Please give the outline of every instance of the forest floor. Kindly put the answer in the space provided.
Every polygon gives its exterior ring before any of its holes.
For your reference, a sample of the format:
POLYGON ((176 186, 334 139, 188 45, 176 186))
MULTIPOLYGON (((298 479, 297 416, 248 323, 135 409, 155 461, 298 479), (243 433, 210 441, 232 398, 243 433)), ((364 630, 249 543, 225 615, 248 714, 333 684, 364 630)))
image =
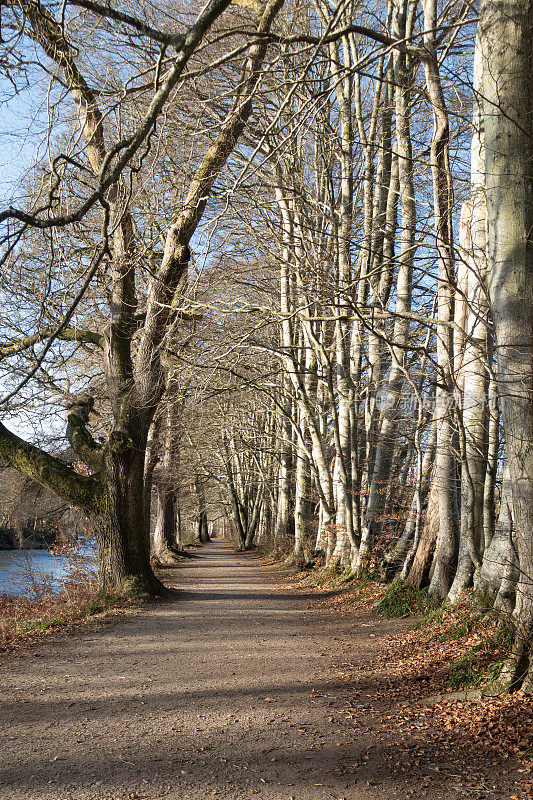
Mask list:
POLYGON ((529 800, 532 786, 523 760, 493 748, 489 736, 470 734, 437 707, 415 704, 402 689, 402 675, 393 656, 395 637, 406 635, 413 619, 389 620, 360 609, 345 614, 333 602, 343 591, 297 588, 276 565, 254 555, 236 555, 228 543, 216 540, 166 574, 167 581, 180 589, 178 599, 153 604, 144 612, 62 636, 50 635, 0 659, 0 727, 3 745, 0 754, 0 796, 4 800, 160 800, 251 800, 390 800, 410 798, 437 800, 529 800))

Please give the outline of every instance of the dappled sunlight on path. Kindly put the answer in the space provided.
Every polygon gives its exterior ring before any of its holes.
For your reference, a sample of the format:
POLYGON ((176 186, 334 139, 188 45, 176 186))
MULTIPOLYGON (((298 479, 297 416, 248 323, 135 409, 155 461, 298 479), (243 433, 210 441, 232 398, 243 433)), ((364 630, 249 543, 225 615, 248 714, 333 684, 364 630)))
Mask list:
MULTIPOLYGON (((186 560, 164 574, 181 590, 178 599, 153 606, 143 614, 86 633, 44 642, 23 654, 5 657, 1 663, 2 733, 0 796, 10 800, 117 800, 123 798, 202 800, 212 797, 234 800, 256 797, 266 800, 313 800, 411 797, 467 798, 453 776, 443 774, 429 793, 424 783, 413 783, 396 759, 394 737, 382 738, 372 714, 345 715, 354 689, 353 673, 348 681, 342 663, 348 659, 357 665, 359 688, 370 699, 381 676, 365 673, 365 666, 382 637, 386 637, 397 623, 342 617, 325 608, 309 608, 309 597, 285 588, 278 569, 252 556, 236 555, 228 543, 215 541, 199 552, 199 558, 186 560)), ((428 774, 432 774, 431 754, 426 754, 428 774)), ((499 797, 489 793, 475 797, 499 797)))

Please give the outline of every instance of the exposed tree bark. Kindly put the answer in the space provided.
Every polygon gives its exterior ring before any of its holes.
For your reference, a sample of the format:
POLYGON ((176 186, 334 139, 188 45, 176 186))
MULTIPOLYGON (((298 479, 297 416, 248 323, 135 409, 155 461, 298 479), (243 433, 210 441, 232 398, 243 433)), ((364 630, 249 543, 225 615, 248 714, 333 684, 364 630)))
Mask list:
POLYGON ((434 127, 431 148, 431 164, 433 184, 433 206, 438 257, 437 344, 437 354, 440 374, 437 386, 435 419, 437 428, 436 459, 436 469, 439 499, 439 534, 433 575, 429 590, 430 595, 443 598, 447 595, 453 580, 456 564, 458 536, 457 503, 455 487, 455 466, 452 448, 454 433, 452 421, 453 375, 453 341, 452 328, 448 323, 453 320, 454 251, 453 246, 453 192, 449 158, 449 127, 448 116, 440 78, 436 46, 437 10, 436 0, 424 0, 424 31, 423 42, 426 53, 423 60, 426 77, 426 85, 433 113, 434 127))
POLYGON ((494 607, 511 615, 514 608, 516 599, 516 586, 519 576, 518 563, 513 539, 512 490, 509 468, 507 462, 504 466, 502 481, 500 510, 493 537, 485 552, 479 580, 479 589, 485 588, 494 593, 495 597, 494 607))
POLYGON ((434 471, 423 525, 419 542, 407 579, 410 583, 419 588, 429 584, 439 530, 438 485, 434 471))
POLYGON ((483 98, 485 119, 487 218, 489 248, 488 253, 488 283, 495 330, 498 387, 505 433, 507 458, 511 477, 514 519, 520 573, 515 611, 516 634, 512 655, 501 675, 501 684, 509 686, 521 685, 524 691, 533 692, 533 660, 531 652, 533 637, 533 272, 533 192, 532 179, 533 145, 533 8, 530 0, 508 0, 504 3, 485 0, 481 3, 479 27, 483 58, 483 98))
MULTIPOLYGON (((474 103, 471 157, 471 178, 472 182, 468 239, 460 243, 460 250, 464 265, 468 267, 466 285, 463 290, 467 311, 464 327, 466 334, 461 354, 463 383, 461 417, 462 461, 461 488, 461 523, 458 565, 454 580, 448 598, 453 602, 458 600, 465 589, 478 581, 485 543, 486 499, 485 491, 488 463, 488 430, 490 422, 488 396, 490 366, 487 359, 488 327, 488 300, 486 282, 486 261, 487 239, 486 231, 485 156, 483 116, 479 98, 482 82, 482 68, 481 47, 477 39, 474 63, 474 103)), ((462 288, 458 284, 458 296, 462 288)))

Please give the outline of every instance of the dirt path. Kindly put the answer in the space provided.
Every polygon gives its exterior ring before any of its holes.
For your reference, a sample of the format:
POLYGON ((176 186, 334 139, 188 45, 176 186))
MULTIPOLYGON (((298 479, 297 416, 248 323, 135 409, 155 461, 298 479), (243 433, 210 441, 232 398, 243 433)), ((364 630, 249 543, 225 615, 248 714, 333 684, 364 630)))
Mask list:
MULTIPOLYGON (((45 642, 23 654, 7 656, 0 663, 1 730, 0 793, 2 800, 112 800, 135 798, 183 800, 243 800, 256 796, 262 800, 385 800, 408 797, 453 800, 460 798, 506 798, 513 795, 514 779, 501 775, 497 782, 483 764, 469 764, 474 783, 467 787, 455 768, 453 752, 443 766, 429 752, 414 761, 405 748, 397 750, 398 734, 388 736, 368 707, 381 676, 365 672, 365 666, 380 643, 399 624, 370 618, 342 617, 324 608, 309 608, 309 597, 284 588, 277 568, 234 555, 228 543, 213 542, 172 574, 183 592, 179 600, 154 607, 139 616, 71 637, 45 642)), ((393 703, 382 707, 382 718, 399 711, 393 703)), ((403 745, 413 733, 402 733, 403 745)))

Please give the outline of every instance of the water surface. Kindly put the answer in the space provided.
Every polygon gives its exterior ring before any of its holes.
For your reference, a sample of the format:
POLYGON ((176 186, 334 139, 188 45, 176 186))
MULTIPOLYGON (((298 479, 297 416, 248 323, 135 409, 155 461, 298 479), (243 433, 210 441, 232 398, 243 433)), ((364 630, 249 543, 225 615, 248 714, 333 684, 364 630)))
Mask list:
MULTIPOLYGON (((14 596, 35 595, 35 590, 45 582, 49 582, 54 591, 58 591, 64 578, 68 575, 72 563, 72 559, 62 556, 54 556, 46 550, 28 550, 0 550, 0 594, 6 593, 14 596)), ((80 565, 83 571, 91 572, 96 570, 95 549, 90 545, 83 545, 77 552, 80 557, 80 565)))

